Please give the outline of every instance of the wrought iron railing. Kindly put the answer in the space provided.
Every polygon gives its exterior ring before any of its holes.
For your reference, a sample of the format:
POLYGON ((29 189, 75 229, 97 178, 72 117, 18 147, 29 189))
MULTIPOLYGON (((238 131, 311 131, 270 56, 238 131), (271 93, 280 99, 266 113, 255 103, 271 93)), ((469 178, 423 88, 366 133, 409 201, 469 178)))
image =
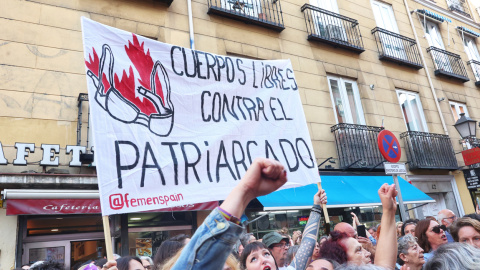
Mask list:
POLYGON ((404 148, 407 155, 407 158, 410 170, 415 169, 444 169, 453 170, 458 169, 458 165, 452 143, 448 135, 430 133, 426 132, 408 131, 400 134, 400 138, 404 139, 405 144, 404 148))
POLYGON ((376 27, 371 31, 375 38, 379 55, 379 59, 383 60, 387 60, 413 67, 417 69, 421 69, 423 67, 417 45, 415 40, 398 34, 379 27, 376 27))
POLYGON ((475 84, 476 86, 480 86, 480 62, 475 60, 471 60, 466 63, 470 66, 475 77, 475 84))
POLYGON ((335 46, 345 48, 360 53, 364 51, 363 42, 359 27, 358 21, 354 19, 326 10, 317 7, 309 4, 304 4, 301 9, 304 14, 308 35, 308 40, 314 40, 324 42, 335 46))
POLYGON ((469 81, 465 66, 462 62, 460 55, 449 52, 432 46, 432 47, 427 48, 427 52, 430 52, 435 68, 435 75, 441 75, 449 77, 458 79, 464 82, 469 81))
POLYGON ((465 16, 470 17, 471 17, 469 8, 468 4, 466 0, 447 0, 448 5, 450 9, 450 10, 458 12, 465 16))
POLYGON ((255 24, 278 31, 284 30, 284 26, 282 10, 280 0, 208 0, 208 14, 215 14, 223 16, 242 21, 246 23, 255 24))
POLYGON ((379 132, 383 130, 383 127, 378 127, 353 124, 341 123, 331 127, 331 132, 334 133, 340 169, 346 170, 347 169, 383 169, 383 161, 385 161, 378 148, 377 139, 379 132))

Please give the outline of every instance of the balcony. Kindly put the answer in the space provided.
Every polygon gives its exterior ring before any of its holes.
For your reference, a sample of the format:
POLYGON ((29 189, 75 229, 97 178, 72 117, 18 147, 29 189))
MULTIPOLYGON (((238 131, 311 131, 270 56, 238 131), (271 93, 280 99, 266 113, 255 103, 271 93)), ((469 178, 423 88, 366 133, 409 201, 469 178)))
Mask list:
POLYGON ((466 63, 471 67, 471 68, 474 74, 475 78, 475 84, 476 86, 480 86, 480 62, 475 60, 471 60, 466 63))
POLYGON ((430 52, 433 62, 434 60, 435 71, 435 75, 439 76, 443 76, 457 79, 463 82, 469 81, 469 79, 464 65, 462 62, 461 57, 457 54, 452 53, 432 46, 432 47, 427 48, 427 52, 430 52))
POLYGON ((284 24, 280 0, 208 0, 208 14, 215 14, 244 22, 248 24, 252 24, 257 25, 280 32, 285 29, 284 24))
POLYGON ((363 42, 360 31, 358 21, 345 16, 322 9, 308 4, 304 4, 301 9, 304 14, 308 35, 308 40, 320 41, 334 46, 335 47, 339 47, 353 51, 357 53, 361 53, 364 51, 363 42))
POLYGON ((409 131, 401 134, 399 138, 404 139, 405 147, 405 152, 406 152, 410 170, 419 169, 436 169, 455 170, 459 168, 457 162, 451 141, 448 135, 437 134, 425 132, 409 131))
POLYGON ((450 10, 460 13, 460 14, 468 17, 471 18, 471 17, 467 1, 465 0, 447 0, 448 5, 450 10))
POLYGON ((412 67, 416 69, 421 69, 423 67, 417 45, 415 40, 398 34, 378 27, 376 27, 371 31, 375 38, 379 55, 379 59, 393 62, 412 67))
POLYGON ((341 123, 331 127, 331 132, 334 133, 340 169, 344 170, 353 169, 383 169, 383 162, 385 161, 378 148, 377 139, 379 132, 383 130, 383 127, 378 127, 353 124, 341 123))

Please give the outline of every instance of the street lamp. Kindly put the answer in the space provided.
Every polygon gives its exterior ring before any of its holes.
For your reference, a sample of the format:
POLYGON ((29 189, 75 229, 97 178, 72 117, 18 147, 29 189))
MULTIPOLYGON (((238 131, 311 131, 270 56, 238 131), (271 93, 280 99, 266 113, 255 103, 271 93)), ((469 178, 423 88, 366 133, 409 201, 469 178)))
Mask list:
POLYGON ((464 115, 466 114, 461 112, 460 117, 454 125, 454 126, 463 139, 471 138, 475 138, 476 136, 476 123, 478 122, 464 115))

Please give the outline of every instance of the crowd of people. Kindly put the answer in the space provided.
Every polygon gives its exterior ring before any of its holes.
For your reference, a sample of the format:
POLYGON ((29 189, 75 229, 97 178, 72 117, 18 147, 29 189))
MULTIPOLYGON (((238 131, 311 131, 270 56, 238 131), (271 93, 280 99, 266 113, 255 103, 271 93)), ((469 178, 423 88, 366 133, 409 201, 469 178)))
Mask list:
MULTIPOLYGON (((253 234, 247 233, 239 219, 249 202, 256 197, 268 194, 278 189, 287 181, 287 173, 278 161, 260 158, 255 160, 239 183, 228 196, 224 202, 209 215, 191 238, 185 235, 178 235, 163 242, 156 252, 153 261, 148 257, 123 257, 108 261, 104 259, 85 263, 79 270, 173 270, 181 269, 258 270, 300 270, 367 269, 434 270, 440 269, 457 270, 480 269, 480 216, 475 214, 458 218, 451 210, 445 209, 439 212, 437 218, 429 217, 422 220, 410 219, 403 222, 395 222, 395 214, 397 209, 395 185, 383 184, 378 191, 383 210, 381 223, 362 232, 363 236, 358 235, 357 226, 362 223, 352 212, 353 224, 342 222, 336 224, 333 231, 327 236, 318 237, 323 205, 327 203, 326 191, 320 190, 313 196, 313 204, 308 221, 303 232, 295 230, 290 234, 287 228, 266 234, 260 239, 256 239, 253 234)), ((39 270, 58 270, 49 262, 41 262, 24 269, 39 270)))

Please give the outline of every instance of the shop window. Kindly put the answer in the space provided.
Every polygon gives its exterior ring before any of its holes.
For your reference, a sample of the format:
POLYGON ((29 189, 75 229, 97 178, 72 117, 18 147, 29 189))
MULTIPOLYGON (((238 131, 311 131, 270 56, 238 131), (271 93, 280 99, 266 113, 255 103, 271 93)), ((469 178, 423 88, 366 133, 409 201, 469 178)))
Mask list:
POLYGON ((406 126, 408 131, 413 131, 428 132, 428 130, 421 103, 419 96, 417 93, 400 90, 397 90, 397 94, 406 126))
POLYGON ((103 232, 103 224, 102 219, 100 215, 77 215, 75 216, 53 216, 31 217, 27 220, 27 236, 51 235, 66 234, 80 233, 95 232, 103 232))
POLYGON ((357 85, 355 81, 349 79, 333 76, 327 76, 331 96, 332 104, 334 109, 336 122, 339 123, 347 123, 365 125, 365 120, 363 110, 357 85))

